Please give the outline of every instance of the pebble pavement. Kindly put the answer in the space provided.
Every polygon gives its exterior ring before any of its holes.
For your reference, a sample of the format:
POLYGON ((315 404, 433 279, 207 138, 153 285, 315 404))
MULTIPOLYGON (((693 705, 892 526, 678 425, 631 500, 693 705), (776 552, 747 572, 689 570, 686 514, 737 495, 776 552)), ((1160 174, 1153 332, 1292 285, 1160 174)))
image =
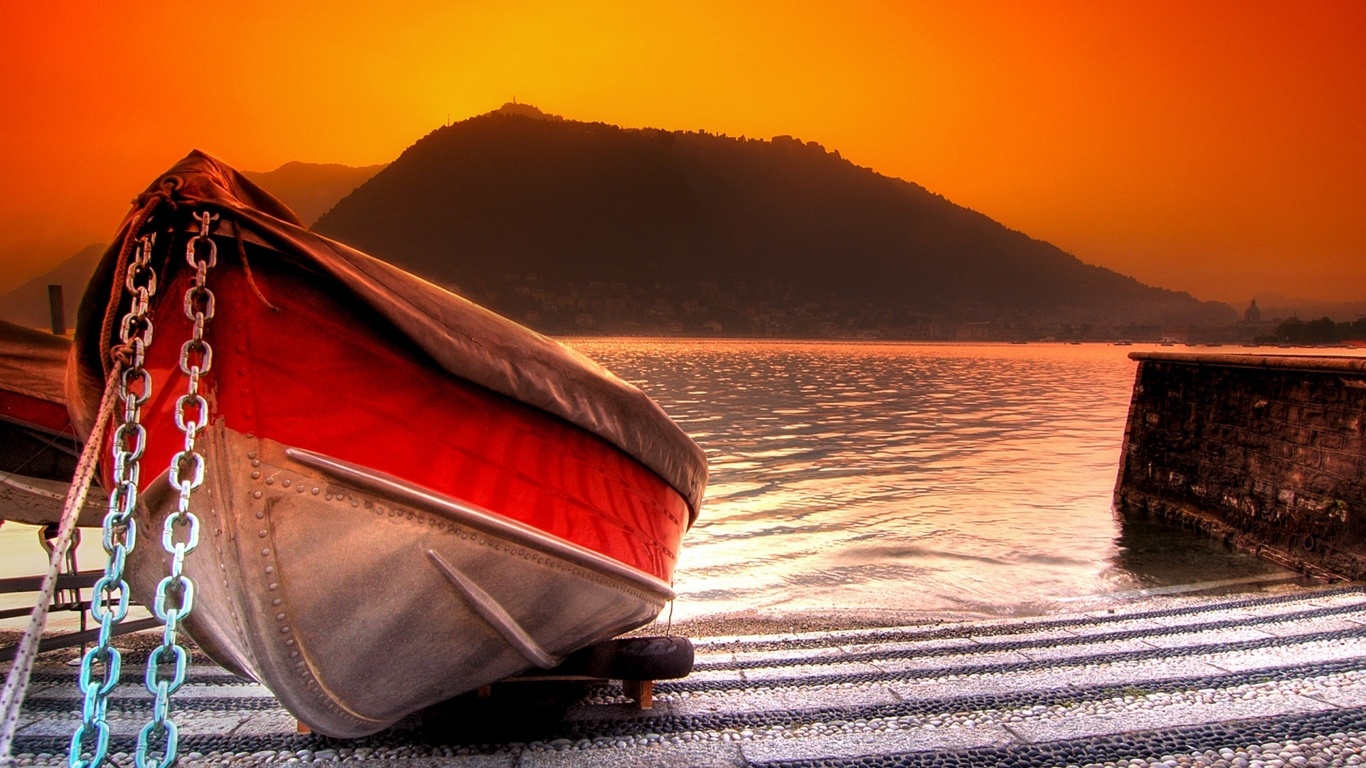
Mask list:
MULTIPOLYGON (((1215 597, 1156 597, 1089 612, 1022 619, 696 639, 697 664, 691 677, 656 683, 654 709, 640 712, 624 697, 619 684, 562 684, 555 691, 516 683, 414 718, 371 738, 347 741, 297 733, 295 722, 266 690, 196 657, 187 685, 173 698, 171 716, 181 729, 181 766, 350 765, 504 768, 723 766, 870 768, 885 766, 1233 766, 1240 768, 1366 764, 1366 588, 1354 586, 1215 597)), ((66 766, 66 748, 82 711, 73 650, 41 656, 27 697, 14 751, 18 766, 66 766)), ((113 764, 130 767, 136 734, 148 717, 151 698, 141 686, 140 660, 130 651, 109 708, 113 764)))

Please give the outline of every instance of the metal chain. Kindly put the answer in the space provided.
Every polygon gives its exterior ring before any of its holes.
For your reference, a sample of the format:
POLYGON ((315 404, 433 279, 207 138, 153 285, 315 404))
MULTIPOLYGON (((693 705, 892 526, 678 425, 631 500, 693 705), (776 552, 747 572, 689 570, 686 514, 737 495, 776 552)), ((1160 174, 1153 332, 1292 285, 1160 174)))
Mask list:
POLYGON ((78 516, 85 503, 97 466, 97 457, 103 446, 105 431, 114 414, 119 386, 120 371, 112 367, 107 375, 93 428, 81 453, 71 485, 66 496, 55 549, 44 578, 40 596, 30 617, 30 622, 22 637, 0 696, 0 767, 13 766, 12 746, 19 715, 39 646, 39 640, 46 625, 48 610, 55 590, 61 553, 72 545, 78 516))
POLYGON ((157 288, 156 274, 150 265, 155 233, 140 237, 123 286, 132 294, 132 305, 120 324, 120 345, 115 359, 123 363, 117 395, 123 406, 120 423, 112 439, 114 488, 109 497, 109 510, 103 521, 103 546, 109 556, 104 575, 92 589, 91 616, 100 623, 97 643, 83 656, 79 680, 85 696, 81 723, 72 736, 68 758, 71 768, 85 768, 101 765, 106 758, 110 735, 106 717, 108 698, 120 679, 121 652, 110 645, 115 626, 127 615, 130 589, 122 573, 128 556, 135 546, 137 529, 133 514, 136 507, 141 458, 146 448, 146 433, 141 423, 141 408, 152 395, 152 379, 144 367, 144 357, 153 335, 149 303, 157 288), (87 737, 94 739, 89 760, 82 759, 87 737))
POLYGON ((179 492, 177 511, 164 519, 162 545, 171 556, 170 575, 162 579, 156 590, 154 614, 164 622, 162 644, 151 652, 147 662, 145 685, 155 697, 152 719, 139 733, 135 757, 138 768, 168 768, 176 763, 178 750, 178 727, 169 717, 170 697, 185 683, 188 655, 185 648, 177 643, 178 625, 194 608, 195 583, 183 573, 185 557, 199 545, 199 519, 190 509, 191 494, 204 480, 204 457, 195 448, 196 436, 209 423, 209 405, 199 391, 201 377, 212 368, 212 347, 205 338, 206 325, 214 318, 215 299, 206 284, 208 270, 217 264, 217 245, 210 237, 210 227, 219 215, 201 211, 193 215, 200 229, 186 244, 186 261, 195 271, 194 280, 183 296, 183 312, 193 324, 192 337, 181 346, 180 369, 188 376, 188 391, 177 399, 174 420, 184 435, 184 448, 171 459, 169 481, 179 492), (174 664, 172 676, 168 679, 158 674, 163 661, 174 664), (155 757, 151 742, 156 739, 162 757, 155 757))

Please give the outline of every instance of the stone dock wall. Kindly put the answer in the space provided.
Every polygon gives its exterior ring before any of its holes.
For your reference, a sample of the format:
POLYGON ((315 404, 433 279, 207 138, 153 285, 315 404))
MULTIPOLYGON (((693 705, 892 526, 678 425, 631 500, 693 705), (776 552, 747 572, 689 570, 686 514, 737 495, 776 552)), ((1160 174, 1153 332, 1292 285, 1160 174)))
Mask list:
POLYGON ((1343 357, 1160 353, 1132 353, 1138 365, 1115 493, 1116 508, 1121 515, 1147 515, 1199 529, 1231 544, 1314 575, 1366 579, 1366 358, 1343 357))

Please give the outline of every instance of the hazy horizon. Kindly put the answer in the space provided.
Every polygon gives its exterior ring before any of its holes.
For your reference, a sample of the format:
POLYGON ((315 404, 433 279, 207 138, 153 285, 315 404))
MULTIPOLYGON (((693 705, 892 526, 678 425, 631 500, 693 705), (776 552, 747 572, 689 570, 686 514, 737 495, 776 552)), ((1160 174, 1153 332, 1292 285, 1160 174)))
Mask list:
POLYGON ((1354 38, 1366 24, 1366 5, 1338 0, 1288 7, 1272 3, 1153 4, 877 2, 841 9, 802 3, 709 4, 682 11, 620 3, 543 3, 519 8, 466 8, 412 1, 393 6, 312 7, 251 1, 236 7, 234 34, 205 42, 194 67, 166 66, 165 51, 201 22, 193 10, 173 5, 142 9, 0 6, 0 67, 9 91, 0 131, 0 257, 23 241, 60 239, 60 247, 0 261, 0 292, 42 272, 83 246, 110 239, 131 197, 191 148, 200 148, 242 169, 269 170, 291 161, 359 166, 387 162, 430 130, 518 100, 570 119, 765 138, 787 134, 820 143, 862 166, 921 186, 1078 257, 1149 284, 1239 306, 1264 290, 1299 299, 1341 302, 1366 300, 1366 150, 1356 134, 1366 121, 1366 102, 1351 97, 1366 80, 1366 55, 1354 38))
MULTIPOLYGON (((32 266, 29 273, 7 281, 2 268, 0 270, 0 296, 45 273, 75 255, 78 251, 96 244, 104 244, 103 240, 92 235, 83 240, 78 235, 64 238, 55 238, 42 242, 32 241, 5 246, 0 244, 0 268, 11 255, 28 248, 33 252, 46 252, 54 259, 50 266, 40 268, 32 266), (87 243, 71 250, 77 241, 87 243)), ((1334 305, 1366 303, 1366 290, 1361 290, 1357 299, 1325 299, 1308 296, 1292 296, 1270 289, 1263 289, 1246 296, 1194 295, 1197 299, 1224 302, 1241 312, 1252 300, 1264 300, 1265 308, 1294 308, 1290 305, 1334 305), (1267 299, 1278 303, 1265 303, 1267 299)), ((306 163, 302 161, 287 161, 280 166, 265 171, 245 169, 246 174, 254 176, 273 172, 289 166, 308 165, 350 168, 367 168, 330 163, 306 163)), ((380 163, 367 167, 377 169, 384 167, 388 163, 380 163)), ((1160 286, 1183 291, 1180 287, 1160 286)), ((47 260, 39 260, 37 264, 47 264, 47 260)))

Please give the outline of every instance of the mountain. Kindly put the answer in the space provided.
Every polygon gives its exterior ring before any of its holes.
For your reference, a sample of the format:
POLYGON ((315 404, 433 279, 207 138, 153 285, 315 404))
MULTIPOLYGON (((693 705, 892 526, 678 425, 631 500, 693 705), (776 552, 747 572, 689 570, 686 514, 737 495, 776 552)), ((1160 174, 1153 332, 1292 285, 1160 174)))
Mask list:
POLYGON ((1120 325, 1227 324, 1237 319, 1231 307, 1152 287, 1078 259, 915 185, 859 167, 817 144, 783 136, 761 141, 695 132, 634 129, 554 118, 521 104, 433 130, 319 219, 314 229, 450 286, 481 303, 546 332, 661 332, 819 336, 867 335, 944 337, 965 323, 990 324, 992 334, 1037 335, 1056 327, 1109 329, 1120 325))
POLYGON ((1275 292, 1265 291, 1256 294, 1254 298, 1259 307, 1262 319, 1286 319, 1297 317, 1305 321, 1327 317, 1338 322, 1351 322, 1366 316, 1366 302, 1329 302, 1309 299, 1291 298, 1275 292))
MULTIPOLYGON (((387 164, 357 167, 334 164, 321 164, 289 162, 270 172, 243 172, 246 176, 266 189, 287 205, 306 222, 314 221, 344 197, 384 168, 387 164)), ((55 284, 63 285, 67 328, 73 328, 76 308, 105 245, 91 245, 70 257, 51 270, 0 296, 0 319, 29 327, 50 328, 48 285, 55 284)), ((17 251, 13 258, 22 258, 17 251)))
POLYGON ((48 285, 61 285, 63 289, 63 301, 66 327, 68 331, 74 328, 77 307, 97 263, 105 248, 103 244, 94 244, 86 247, 51 270, 32 279, 0 297, 0 319, 26 327, 47 329, 51 327, 48 285))
POLYGON ((75 227, 68 225, 63 233, 53 235, 28 237, 15 240, 6 239, 0 246, 0 289, 0 296, 6 295, 34 276, 39 271, 46 272, 54 269, 88 244, 97 240, 98 236, 84 235, 76 232, 75 227))
POLYGON ((271 193, 287 205, 306 223, 314 222, 343 198, 383 169, 387 164, 356 167, 337 164, 323 164, 296 162, 287 163, 269 172, 243 171, 244 175, 271 193))

